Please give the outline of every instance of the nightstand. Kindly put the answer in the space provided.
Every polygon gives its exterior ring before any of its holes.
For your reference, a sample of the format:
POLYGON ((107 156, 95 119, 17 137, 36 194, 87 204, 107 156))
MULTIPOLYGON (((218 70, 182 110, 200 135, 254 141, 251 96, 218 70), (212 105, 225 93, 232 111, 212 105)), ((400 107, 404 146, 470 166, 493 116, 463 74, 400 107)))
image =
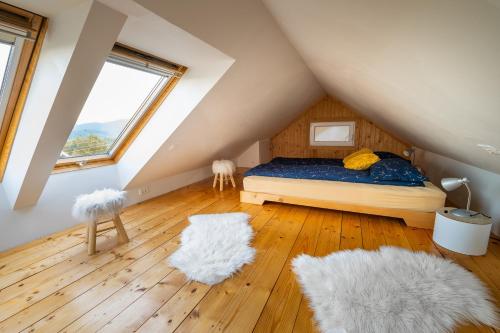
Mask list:
POLYGON ((436 215, 433 236, 433 241, 444 248, 460 253, 470 255, 482 255, 486 253, 488 245, 492 224, 491 219, 481 214, 471 217, 463 217, 455 216, 449 212, 454 208, 446 207, 436 211, 436 215))

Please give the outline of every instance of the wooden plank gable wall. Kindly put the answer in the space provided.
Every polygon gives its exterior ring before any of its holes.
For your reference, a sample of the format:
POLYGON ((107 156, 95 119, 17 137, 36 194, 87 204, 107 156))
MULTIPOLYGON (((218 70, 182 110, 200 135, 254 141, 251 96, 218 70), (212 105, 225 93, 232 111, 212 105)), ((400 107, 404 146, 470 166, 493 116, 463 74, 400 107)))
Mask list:
POLYGON ((314 105, 303 113, 282 131, 271 139, 271 145, 272 157, 311 157, 334 158, 342 158, 351 153, 361 148, 366 147, 376 151, 388 151, 402 156, 402 151, 411 145, 402 141, 389 134, 361 116, 350 107, 333 97, 327 96, 314 105), (309 128, 311 122, 333 122, 336 121, 356 121, 355 147, 313 147, 309 145, 309 128))

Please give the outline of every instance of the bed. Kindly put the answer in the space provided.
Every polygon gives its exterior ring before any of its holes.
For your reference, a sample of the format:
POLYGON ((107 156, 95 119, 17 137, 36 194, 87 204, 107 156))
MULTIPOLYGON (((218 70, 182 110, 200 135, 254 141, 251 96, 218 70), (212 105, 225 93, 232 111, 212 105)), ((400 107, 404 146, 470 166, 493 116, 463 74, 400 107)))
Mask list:
MULTIPOLYGON (((403 181, 391 179, 374 179, 369 170, 360 171, 344 169, 342 160, 335 159, 287 158, 274 158, 270 163, 260 165, 247 171, 243 180, 243 190, 240 195, 241 201, 261 205, 267 201, 278 202, 347 211, 393 217, 402 218, 408 226, 433 229, 435 211, 445 205, 446 194, 419 174, 422 178, 410 178, 403 181)), ((408 162, 393 154, 389 153, 379 152, 380 159, 402 159, 395 164, 402 165, 406 168, 412 168, 408 162)))

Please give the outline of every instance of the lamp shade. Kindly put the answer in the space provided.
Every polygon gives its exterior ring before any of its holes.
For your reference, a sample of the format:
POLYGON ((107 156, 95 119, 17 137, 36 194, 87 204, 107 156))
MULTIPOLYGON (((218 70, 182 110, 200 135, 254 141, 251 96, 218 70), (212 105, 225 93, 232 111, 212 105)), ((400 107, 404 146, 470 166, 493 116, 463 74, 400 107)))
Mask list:
POLYGON ((441 180, 441 184, 444 189, 448 191, 452 191, 458 188, 464 184, 469 182, 467 178, 444 178, 441 180))
POLYGON ((465 177, 463 178, 444 178, 441 180, 441 184, 444 189, 448 191, 452 191, 464 185, 465 185, 468 193, 467 204, 467 209, 455 209, 451 210, 451 214, 461 217, 470 217, 478 215, 476 212, 470 210, 471 198, 471 191, 469 185, 470 181, 465 177))

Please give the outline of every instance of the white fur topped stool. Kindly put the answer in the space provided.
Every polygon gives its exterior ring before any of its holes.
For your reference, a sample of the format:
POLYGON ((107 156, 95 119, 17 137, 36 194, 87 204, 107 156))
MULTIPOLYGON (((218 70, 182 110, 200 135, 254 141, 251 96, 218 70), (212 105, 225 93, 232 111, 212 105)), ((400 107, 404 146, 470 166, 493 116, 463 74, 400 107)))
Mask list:
POLYGON ((118 237, 119 243, 125 243, 129 241, 127 234, 119 215, 124 203, 126 196, 126 192, 109 189, 97 190, 90 194, 81 195, 77 198, 72 210, 72 216, 83 222, 87 222, 87 236, 86 241, 88 244, 88 254, 93 255, 96 251, 96 239, 97 233, 103 232, 112 229, 116 229, 118 237), (113 221, 114 226, 108 227, 97 231, 97 225, 103 223, 113 221), (101 221, 102 217, 108 217, 108 219, 101 221))
POLYGON ((228 185, 228 178, 230 179, 233 187, 236 187, 233 175, 236 170, 235 164, 230 160, 215 160, 212 165, 212 169, 215 176, 213 183, 213 187, 215 189, 218 178, 220 183, 219 190, 222 191, 224 182, 228 185))

